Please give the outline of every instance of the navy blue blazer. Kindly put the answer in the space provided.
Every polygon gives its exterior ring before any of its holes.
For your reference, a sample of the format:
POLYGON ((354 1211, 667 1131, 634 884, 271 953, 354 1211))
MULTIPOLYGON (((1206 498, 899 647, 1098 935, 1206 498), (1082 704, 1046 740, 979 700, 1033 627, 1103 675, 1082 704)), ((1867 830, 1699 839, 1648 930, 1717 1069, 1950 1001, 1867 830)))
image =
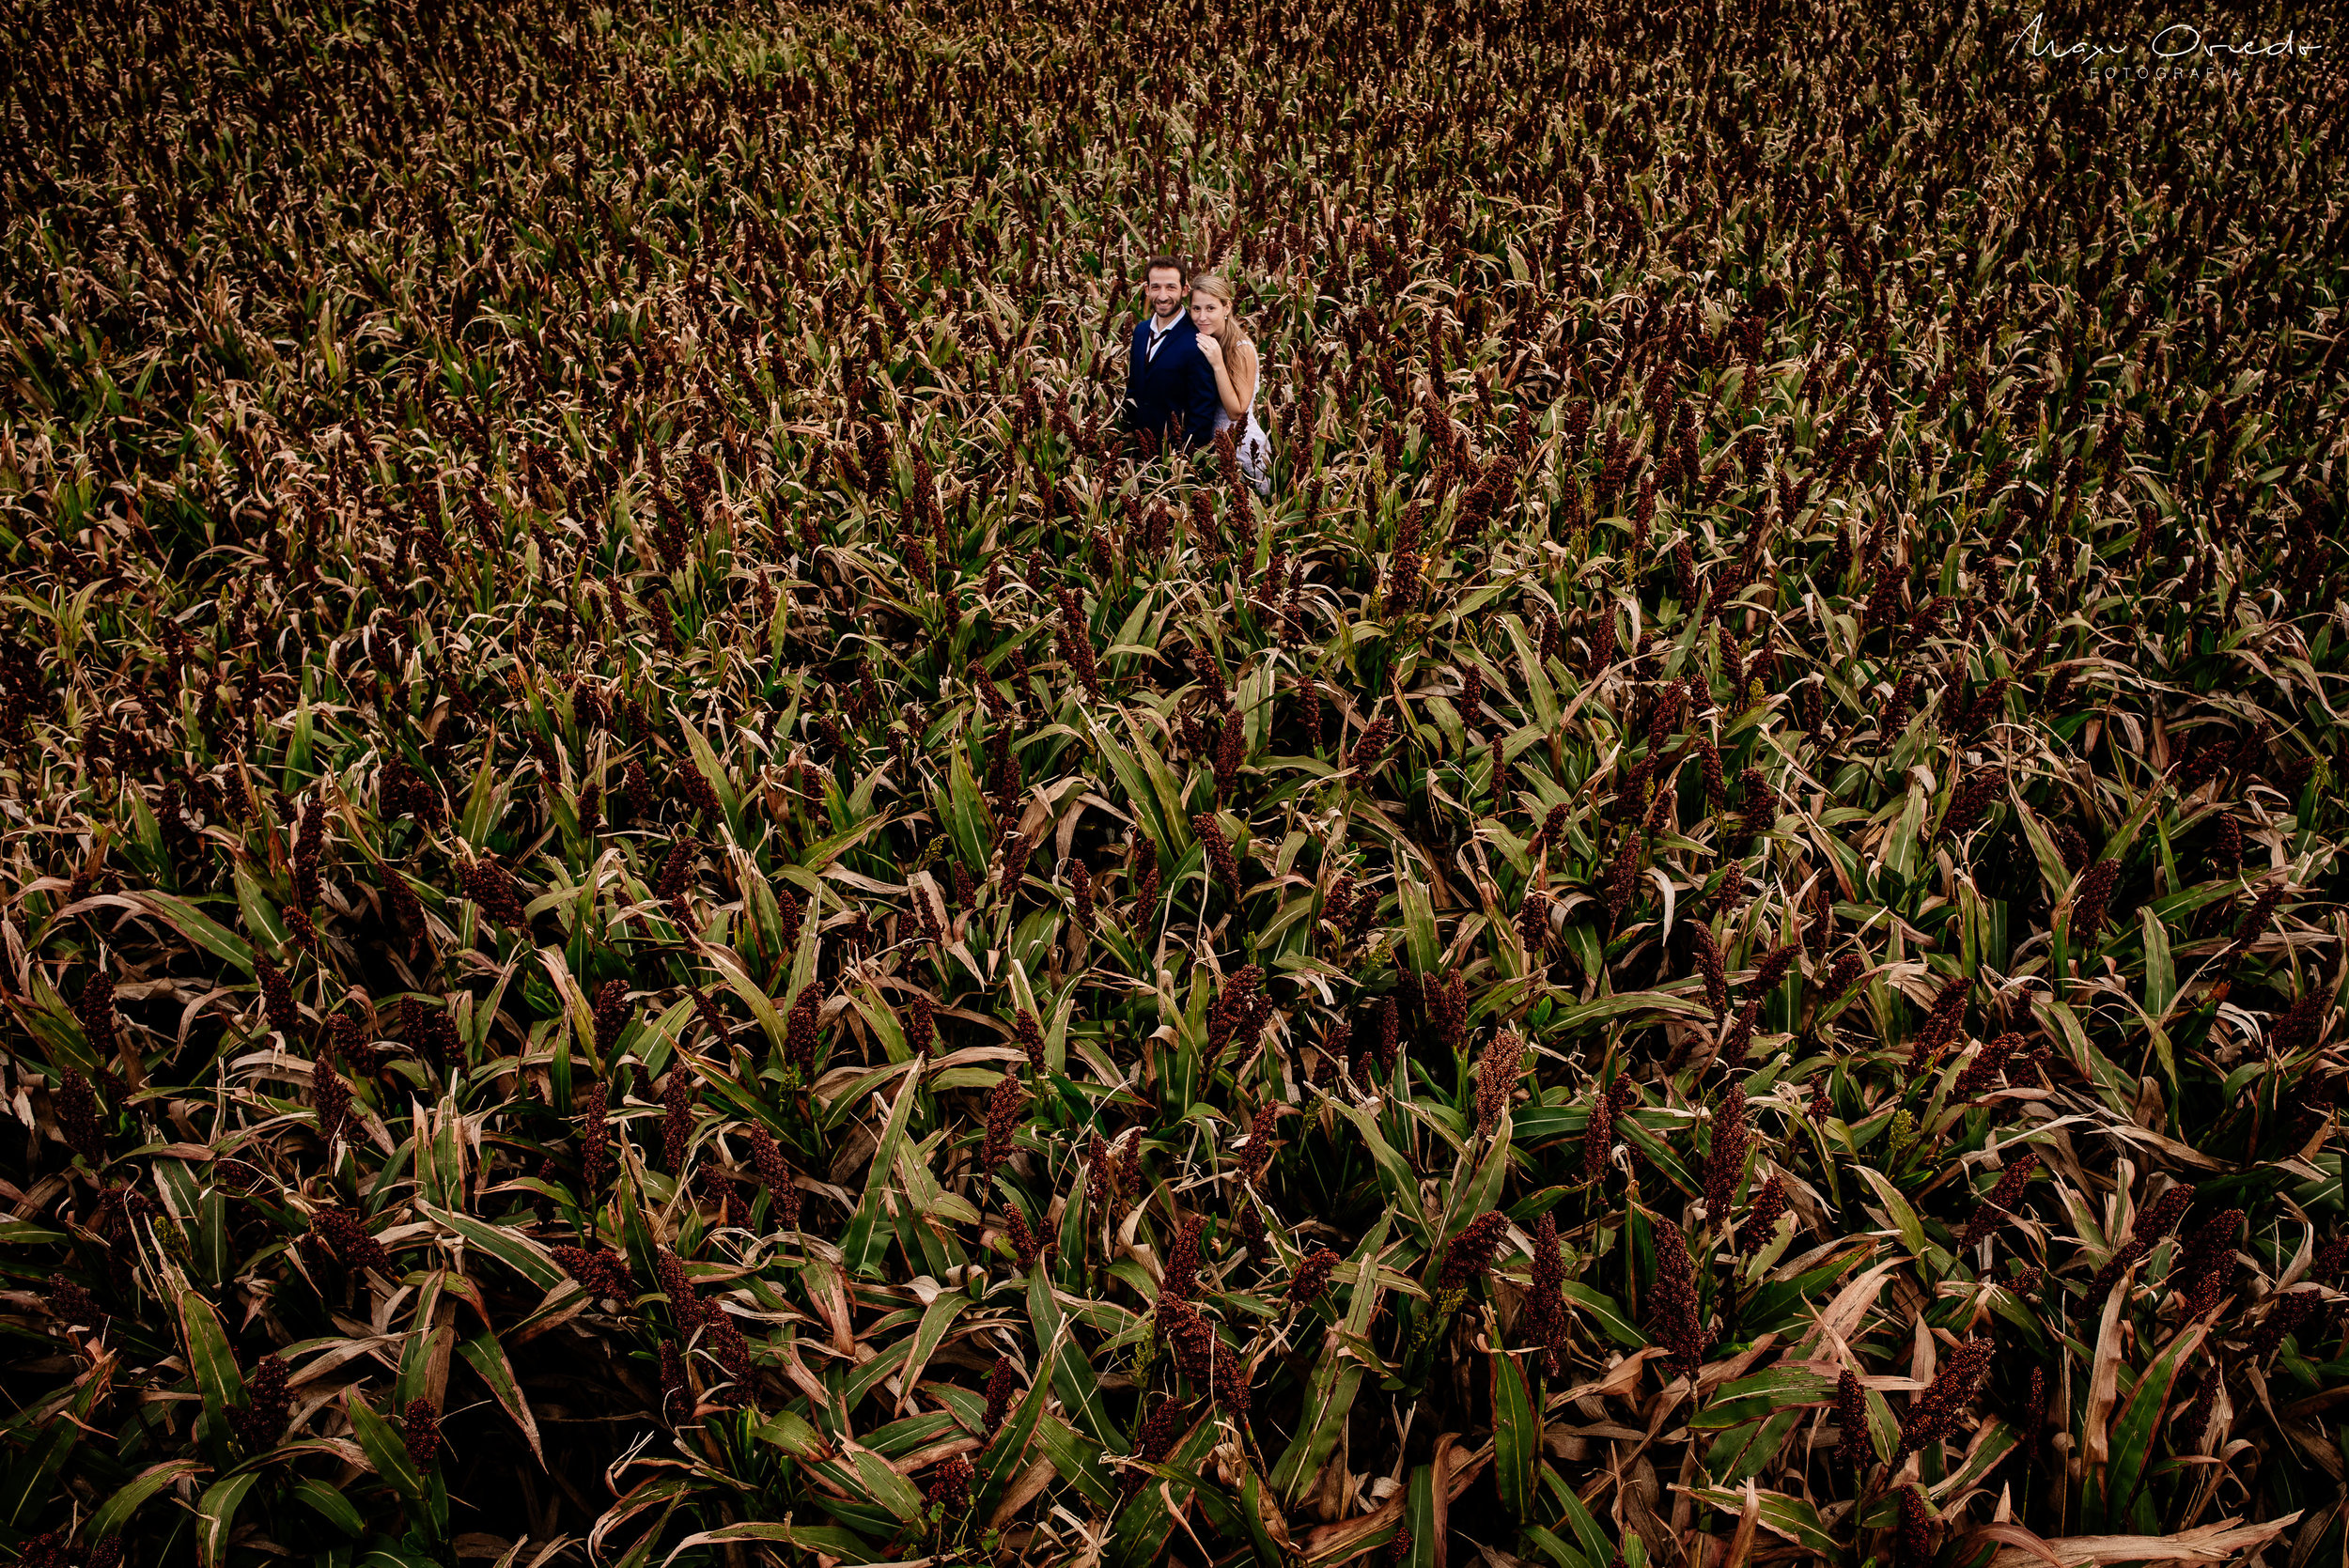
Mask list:
POLYGON ((1197 347, 1197 328, 1187 312, 1160 345, 1155 362, 1148 357, 1150 333, 1147 316, 1136 326, 1130 349, 1125 415, 1128 429, 1150 429, 1163 446, 1173 434, 1170 427, 1178 414, 1181 422, 1179 440, 1186 448, 1203 447, 1212 440, 1221 401, 1214 368, 1197 347))

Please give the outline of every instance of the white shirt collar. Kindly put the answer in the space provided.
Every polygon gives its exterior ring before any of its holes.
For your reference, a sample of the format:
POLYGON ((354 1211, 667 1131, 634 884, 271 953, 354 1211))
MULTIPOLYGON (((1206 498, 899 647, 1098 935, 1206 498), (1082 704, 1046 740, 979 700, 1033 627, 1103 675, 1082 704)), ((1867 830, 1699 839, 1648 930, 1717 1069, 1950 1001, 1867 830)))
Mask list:
POLYGON ((1163 329, 1159 326, 1154 314, 1148 324, 1154 339, 1159 338, 1181 323, 1187 316, 1187 306, 1178 310, 1176 316, 1171 319, 1163 329))

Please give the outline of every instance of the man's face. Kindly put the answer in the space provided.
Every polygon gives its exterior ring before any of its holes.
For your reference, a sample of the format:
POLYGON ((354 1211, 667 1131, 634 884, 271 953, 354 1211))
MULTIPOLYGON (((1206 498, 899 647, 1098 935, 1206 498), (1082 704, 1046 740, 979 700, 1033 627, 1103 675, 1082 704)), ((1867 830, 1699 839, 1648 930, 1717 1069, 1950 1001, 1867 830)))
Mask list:
POLYGON ((1171 267, 1152 270, 1145 277, 1146 299, 1154 315, 1162 321, 1173 318, 1180 308, 1184 293, 1181 273, 1171 267))

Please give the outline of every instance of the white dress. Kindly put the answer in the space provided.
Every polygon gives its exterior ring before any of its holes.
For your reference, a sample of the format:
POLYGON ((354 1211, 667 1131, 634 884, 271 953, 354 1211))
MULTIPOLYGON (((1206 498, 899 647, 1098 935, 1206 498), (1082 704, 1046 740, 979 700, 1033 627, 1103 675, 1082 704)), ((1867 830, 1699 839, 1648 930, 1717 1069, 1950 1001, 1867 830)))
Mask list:
MULTIPOLYGON (((1271 492, 1271 454, 1268 437, 1255 417, 1252 401, 1241 428, 1234 434, 1241 474, 1261 497, 1268 499, 1271 492)), ((1242 424, 1219 403, 1215 428, 1218 433, 1242 424)), ((1259 391, 1263 379, 1259 372, 1259 391)))

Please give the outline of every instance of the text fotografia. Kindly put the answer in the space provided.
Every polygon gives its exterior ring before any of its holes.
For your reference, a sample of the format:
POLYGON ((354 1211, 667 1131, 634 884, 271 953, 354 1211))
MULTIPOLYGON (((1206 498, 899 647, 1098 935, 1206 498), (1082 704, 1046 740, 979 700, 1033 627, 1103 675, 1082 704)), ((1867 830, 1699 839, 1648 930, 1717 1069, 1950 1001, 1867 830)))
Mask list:
POLYGON ((2046 37, 2044 12, 2035 16, 2009 45, 2009 56, 2021 53, 2027 57, 2069 62, 2100 73, 2175 76, 2240 70, 2244 65, 2273 60, 2304 60, 2324 46, 2299 41, 2290 30, 2278 39, 2223 39, 2190 23, 2170 23, 2139 42, 2096 39, 2059 40, 2046 37))

